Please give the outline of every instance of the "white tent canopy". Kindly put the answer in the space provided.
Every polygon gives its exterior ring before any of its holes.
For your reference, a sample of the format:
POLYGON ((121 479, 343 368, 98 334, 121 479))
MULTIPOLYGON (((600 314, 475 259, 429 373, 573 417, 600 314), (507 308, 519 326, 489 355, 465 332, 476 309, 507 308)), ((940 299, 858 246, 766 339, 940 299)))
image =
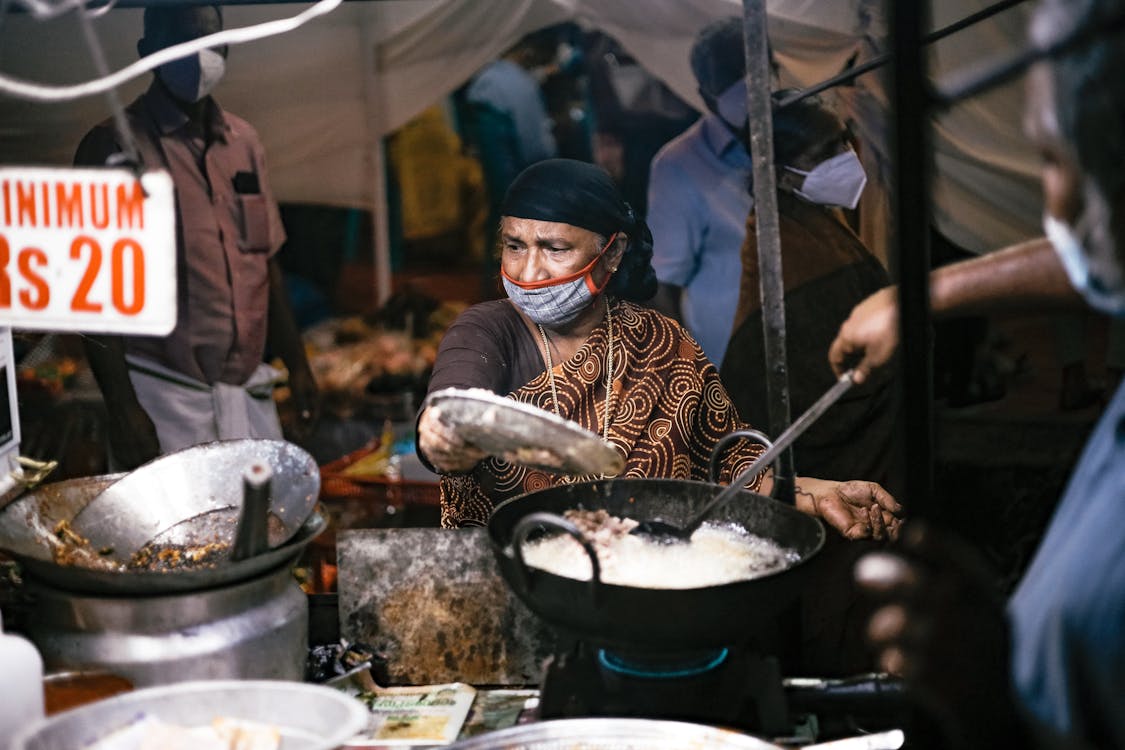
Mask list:
MULTIPOLYGON (((725 15, 741 15, 741 1, 737 0, 386 0, 349 3, 296 31, 232 49, 226 77, 215 93, 223 105, 254 123, 263 138, 276 193, 281 200, 376 208, 382 204, 380 139, 452 91, 528 32, 569 19, 613 35, 641 64, 689 102, 699 103, 686 57, 694 35, 707 22, 725 15)), ((938 227, 957 243, 981 253, 1038 234, 1041 205, 1036 182, 1037 156, 1021 133, 1022 85, 1014 84, 958 107, 938 118, 934 134, 937 172, 934 213, 938 227)), ((780 0, 769 2, 771 42, 783 67, 783 84, 805 87, 839 72, 850 58, 867 59, 886 48, 880 0, 780 0)), ((109 114, 104 97, 94 97, 75 102, 49 105, 0 99, 0 163, 67 164, 85 130, 109 114)), ((90 58, 73 17, 40 24, 22 14, 7 17, 0 32, 0 70, 7 74, 49 83, 70 83, 93 77, 90 58)), ((887 167, 886 99, 880 74, 873 72, 835 93, 841 112, 854 120, 872 181, 863 203, 864 236, 877 252, 884 252, 888 218, 882 177, 887 167)), ((930 61, 937 77, 1012 48, 1023 38, 1027 12, 1017 7, 934 45, 930 61)), ((118 9, 95 22, 112 69, 132 62, 141 26, 140 10, 118 9)), ((294 15, 306 5, 227 6, 224 11, 227 28, 294 15)), ((935 29, 986 7, 986 0, 951 0, 933 4, 935 29)), ((127 102, 147 85, 147 75, 121 92, 127 102)))

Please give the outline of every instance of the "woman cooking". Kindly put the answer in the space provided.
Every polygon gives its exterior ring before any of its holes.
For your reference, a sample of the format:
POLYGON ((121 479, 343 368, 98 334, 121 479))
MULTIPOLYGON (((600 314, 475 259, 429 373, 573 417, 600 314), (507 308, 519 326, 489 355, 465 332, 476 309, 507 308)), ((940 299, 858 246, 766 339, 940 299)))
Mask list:
MULTIPOLYGON (((447 331, 438 353, 429 389, 482 388, 554 413, 600 435, 625 456, 624 477, 706 480, 711 450, 721 437, 743 427, 713 365, 681 325, 637 303, 649 299, 657 286, 651 262, 651 233, 620 195, 608 174, 592 164, 555 158, 529 167, 511 184, 501 209, 501 272, 508 299, 479 303, 463 313, 447 331)), ((418 419, 419 455, 441 473, 442 524, 449 527, 485 525, 494 506, 508 497, 574 480, 490 456, 460 438, 429 408, 418 419)), ((798 509, 822 518, 848 538, 896 536, 900 506, 879 484, 861 481, 839 482, 800 477, 796 480, 798 509)), ((745 443, 727 450, 719 480, 728 483, 760 454, 762 447, 745 443)), ((767 494, 773 485, 769 470, 755 478, 748 488, 767 494)))

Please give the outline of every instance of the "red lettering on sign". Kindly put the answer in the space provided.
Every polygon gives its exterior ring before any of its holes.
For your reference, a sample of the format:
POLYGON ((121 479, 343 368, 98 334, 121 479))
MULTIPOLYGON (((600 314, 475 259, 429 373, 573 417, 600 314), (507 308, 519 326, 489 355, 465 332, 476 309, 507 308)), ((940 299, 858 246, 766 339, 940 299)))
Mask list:
POLYGON ((33 310, 40 310, 46 308, 50 299, 50 290, 46 281, 33 269, 32 265, 42 268, 46 266, 48 261, 46 253, 37 248, 26 248, 19 253, 18 263, 21 276, 32 286, 32 290, 24 289, 19 292, 20 301, 26 307, 33 310))
POLYGON ((83 228, 81 189, 81 183, 71 183, 69 186, 65 183, 59 181, 56 185, 56 204, 58 227, 65 226, 83 228))
POLYGON ((16 182, 17 202, 17 207, 18 219, 21 226, 29 225, 33 227, 37 225, 35 193, 35 184, 28 184, 25 191, 25 185, 21 182, 16 182), (26 215, 27 221, 24 220, 26 215))
POLYGON ((87 245, 90 249, 90 256, 86 270, 72 299, 70 307, 75 312, 101 312, 102 304, 89 301, 89 294, 100 269, 102 252, 100 247, 95 240, 87 236, 79 236, 71 243, 70 256, 72 260, 80 260, 82 255, 82 248, 87 245))
POLYGON ((0 234, 0 307, 7 308, 11 308, 11 284, 10 277, 8 273, 8 264, 10 260, 10 246, 6 238, 0 234))
POLYGON ((7 227, 12 225, 11 207, 10 196, 10 183, 6 180, 3 182, 2 189, 4 208, 4 223, 7 227))
POLYGON ((110 219, 108 185, 104 184, 98 185, 91 184, 89 187, 90 203, 90 215, 93 226, 98 229, 104 229, 108 227, 110 219), (100 187, 100 214, 98 200, 99 194, 100 187))
POLYGON ((117 206, 117 228, 125 228, 127 223, 128 228, 144 229, 144 191, 139 180, 135 181, 132 186, 131 195, 127 195, 127 185, 118 185, 116 192, 117 206))
POLYGON ((115 307, 124 315, 135 315, 143 309, 145 300, 144 273, 144 255, 142 247, 133 239, 125 238, 115 243, 112 249, 111 271, 112 279, 112 300, 115 307), (124 276, 125 256, 128 251, 132 273, 132 302, 126 303, 124 290, 125 282, 124 276))

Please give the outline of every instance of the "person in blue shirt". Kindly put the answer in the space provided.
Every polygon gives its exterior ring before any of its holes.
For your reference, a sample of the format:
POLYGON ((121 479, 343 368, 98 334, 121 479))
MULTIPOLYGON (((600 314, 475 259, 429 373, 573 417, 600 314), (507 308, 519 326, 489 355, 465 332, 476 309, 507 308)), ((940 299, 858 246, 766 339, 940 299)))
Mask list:
MULTIPOLYGON (((870 620, 869 633, 884 668, 903 675, 948 730, 956 747, 1076 746, 1125 748, 1125 384, 1120 386, 1088 441, 1027 572, 1005 607, 978 567, 954 539, 930 529, 908 529, 898 554, 880 553, 862 559, 855 570, 861 585, 887 598, 870 620)), ((1125 318, 1125 91, 1120 78, 1125 62, 1121 33, 1125 0, 1040 0, 1029 27, 1032 43, 1043 48, 1077 30, 1093 31, 1088 40, 1057 58, 1036 65, 1029 73, 1027 125, 1043 156, 1044 238, 937 270, 930 277, 934 315, 996 308, 1080 300, 1118 319, 1125 318)), ((830 360, 837 371, 857 357, 859 380, 890 359, 897 345, 896 291, 886 287, 856 307, 831 346, 830 360)))
POLYGON ((647 217, 654 239, 653 265, 660 285, 651 305, 684 324, 716 367, 721 366, 731 333, 738 303, 742 245, 748 215, 753 204, 750 186, 752 162, 742 136, 747 124, 742 21, 736 16, 716 21, 700 30, 691 50, 691 66, 708 113, 659 151, 651 163, 647 217))

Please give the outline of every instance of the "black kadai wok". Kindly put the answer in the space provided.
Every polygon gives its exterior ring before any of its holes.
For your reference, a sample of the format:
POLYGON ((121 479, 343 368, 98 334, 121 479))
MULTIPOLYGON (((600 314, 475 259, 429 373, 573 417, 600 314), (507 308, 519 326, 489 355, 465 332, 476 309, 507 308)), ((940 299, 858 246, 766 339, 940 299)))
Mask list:
POLYGON ((808 573, 809 563, 826 541, 822 522, 774 499, 744 490, 710 519, 719 523, 732 523, 795 552, 797 560, 784 569, 752 579, 713 586, 684 589, 659 589, 607 584, 597 579, 577 580, 526 566, 516 547, 542 531, 559 531, 562 513, 572 509, 594 511, 602 509, 615 516, 643 521, 657 518, 680 524, 723 488, 715 483, 664 479, 610 479, 556 486, 528 493, 497 506, 489 520, 489 537, 502 574, 513 591, 532 611, 552 625, 591 644, 618 649, 672 652, 744 644, 761 624, 776 617, 797 596, 808 573))

